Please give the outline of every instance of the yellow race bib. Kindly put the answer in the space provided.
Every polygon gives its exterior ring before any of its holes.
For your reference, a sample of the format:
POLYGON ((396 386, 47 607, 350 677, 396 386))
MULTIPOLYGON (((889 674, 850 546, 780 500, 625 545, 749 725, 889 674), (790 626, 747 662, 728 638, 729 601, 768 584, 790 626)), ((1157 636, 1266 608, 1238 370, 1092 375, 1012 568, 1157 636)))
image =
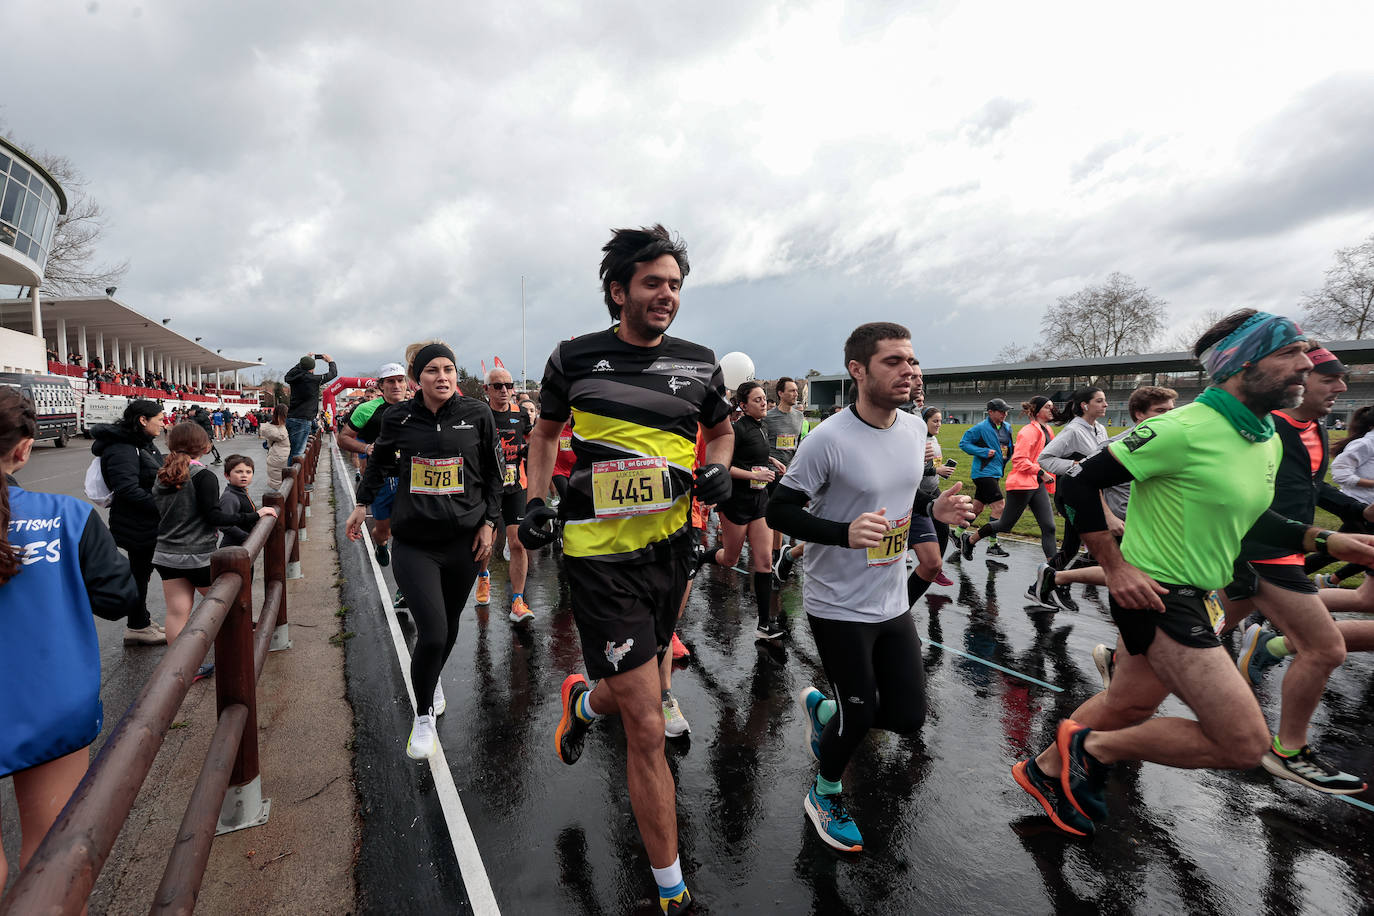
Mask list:
POLYGON ((1204 598, 1204 604, 1214 631, 1219 634, 1224 624, 1225 613, 1216 591, 1209 591, 1204 598))
POLYGON ((795 449, 797 446, 797 437, 794 435, 780 435, 776 437, 776 448, 781 449, 795 449))
MULTIPOLYGON (((750 488, 755 490, 767 488, 767 482, 755 479, 750 479, 750 488)), ((765 470, 766 468, 762 466, 753 466, 752 471, 756 473, 761 470, 765 470)))
POLYGON ((572 447, 572 436, 561 436, 559 439, 559 451, 570 451, 572 447))
POLYGON ((441 458, 430 458, 412 457, 410 479, 410 491, 412 495, 420 494, 435 495, 455 495, 464 493, 463 457, 441 458))
POLYGON ((518 465, 506 465, 504 475, 504 486, 515 486, 518 482, 518 465))
POLYGON ((592 485, 595 516, 599 518, 620 518, 649 514, 666 510, 672 505, 668 460, 662 457, 643 457, 596 462, 592 466, 592 485))
POLYGON ((889 566, 903 557, 907 548, 911 517, 909 514, 902 519, 889 522, 889 529, 878 545, 867 549, 867 566, 889 566))

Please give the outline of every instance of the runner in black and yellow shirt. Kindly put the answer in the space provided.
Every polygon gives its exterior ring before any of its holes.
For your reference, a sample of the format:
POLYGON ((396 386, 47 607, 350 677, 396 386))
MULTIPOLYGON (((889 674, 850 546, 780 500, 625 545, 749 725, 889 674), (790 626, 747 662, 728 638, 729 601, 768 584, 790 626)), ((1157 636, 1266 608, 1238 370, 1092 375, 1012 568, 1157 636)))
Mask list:
MULTIPOLYGON (((591 690, 582 674, 570 675, 561 686, 563 713, 555 737, 559 758, 571 765, 580 756, 587 727, 599 716, 618 712, 626 732, 628 792, 659 891, 662 912, 680 914, 691 905, 678 858, 674 784, 664 756, 664 722, 657 662, 669 645, 696 547, 689 520, 693 491, 703 503, 713 504, 730 495, 729 462, 733 441, 721 376, 711 349, 664 335, 679 308, 679 290, 689 267, 684 246, 661 227, 615 231, 600 267, 606 303, 616 326, 559 344, 547 362, 541 390, 540 417, 529 443, 529 489, 534 495, 547 493, 564 423, 572 417, 576 460, 558 515, 562 517, 564 564, 587 672, 599 682, 591 690), (693 475, 692 468, 698 421, 707 444, 707 462, 693 475)), ((553 541, 552 512, 538 496, 531 499, 519 535, 530 550, 553 541)))
MULTIPOLYGON (((528 414, 513 405, 514 382, 508 370, 498 367, 488 371, 486 381, 487 401, 493 413, 505 463, 501 503, 502 515, 510 554, 508 571, 511 588, 510 620, 517 624, 527 624, 535 617, 523 598, 528 568, 528 555, 516 534, 525 510, 526 493, 525 454, 527 437, 533 427, 528 414)), ((477 582, 476 605, 487 605, 490 599, 490 578, 488 564, 484 564, 477 582)))

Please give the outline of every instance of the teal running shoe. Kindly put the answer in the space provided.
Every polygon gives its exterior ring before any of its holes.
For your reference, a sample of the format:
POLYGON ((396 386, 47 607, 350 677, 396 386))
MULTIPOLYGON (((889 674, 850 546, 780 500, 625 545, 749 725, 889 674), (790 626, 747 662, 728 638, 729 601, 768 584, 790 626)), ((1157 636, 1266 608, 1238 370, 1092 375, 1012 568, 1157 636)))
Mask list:
POLYGON ((1245 631, 1237 664, 1238 669, 1246 675, 1252 686, 1257 687, 1262 683, 1267 668, 1278 664, 1281 660, 1267 651, 1267 643, 1278 635, 1274 630, 1256 623, 1250 625, 1245 631))
POLYGON ((819 721, 818 715, 819 705, 827 698, 813 686, 808 685, 798 695, 798 700, 807 719, 809 727, 809 747, 813 757, 819 762, 819 745, 824 728, 824 724, 819 721))
POLYGON ((831 847, 840 851, 857 853, 862 851, 862 836, 849 815, 840 794, 826 795, 819 794, 813 784, 804 801, 804 809, 821 840, 831 847))

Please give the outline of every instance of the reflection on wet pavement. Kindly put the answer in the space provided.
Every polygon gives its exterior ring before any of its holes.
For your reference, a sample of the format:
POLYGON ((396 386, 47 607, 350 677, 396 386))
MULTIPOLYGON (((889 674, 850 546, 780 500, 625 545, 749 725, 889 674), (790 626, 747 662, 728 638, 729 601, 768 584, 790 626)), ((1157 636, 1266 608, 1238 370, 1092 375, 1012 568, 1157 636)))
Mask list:
MULTIPOLYGON (((668 762, 677 782, 681 856, 688 884, 709 912, 913 913, 926 912, 1046 913, 1066 911, 1239 913, 1356 912, 1374 905, 1370 844, 1374 812, 1251 772, 1180 771, 1139 763, 1115 767, 1108 786, 1111 818, 1089 842, 1060 834, 1009 777, 1012 763, 1050 743, 1056 722, 1101 686, 1090 649, 1117 638, 1100 590, 1073 590, 1078 611, 1027 614, 1024 593, 1040 554, 1033 546, 1010 543, 1006 565, 976 560, 946 566, 955 586, 932 589, 913 610, 925 643, 929 715, 921 734, 905 738, 875 731, 845 773, 846 796, 868 844, 860 857, 839 856, 816 840, 802 810, 802 798, 815 772, 795 695, 807 683, 826 684, 801 604, 801 576, 775 597, 789 635, 778 648, 756 646, 748 579, 711 566, 700 575, 678 632, 693 654, 675 667, 673 690, 691 727, 690 737, 668 740, 668 762)), ((450 710, 440 721, 440 737, 500 905, 508 912, 560 911, 588 914, 656 911, 645 857, 625 791, 624 736, 614 719, 598 721, 576 766, 561 765, 552 748, 560 682, 583 666, 558 557, 548 551, 533 557, 526 598, 538 617, 527 633, 507 624, 505 567, 494 562, 492 608, 468 608, 456 650, 443 672, 450 710)), ((1349 772, 1374 773, 1369 741, 1374 682, 1368 657, 1353 657, 1334 676, 1313 724, 1312 739, 1349 772)), ((1274 670, 1259 697, 1274 724, 1283 669, 1274 670)), ((1163 710, 1187 716, 1186 707, 1170 699, 1163 710)))

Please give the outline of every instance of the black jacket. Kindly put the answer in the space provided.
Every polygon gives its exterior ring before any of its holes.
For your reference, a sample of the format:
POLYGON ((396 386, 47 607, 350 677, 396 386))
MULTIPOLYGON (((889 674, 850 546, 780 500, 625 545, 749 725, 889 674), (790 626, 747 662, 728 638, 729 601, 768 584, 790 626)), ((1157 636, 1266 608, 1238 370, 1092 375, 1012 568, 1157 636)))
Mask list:
POLYGON ((238 514, 241 518, 240 524, 219 527, 222 534, 220 546, 241 546, 251 534, 258 518, 257 509, 251 498, 244 490, 232 485, 227 485, 220 499, 220 511, 226 514, 238 514), (242 523, 242 518, 250 514, 253 520, 246 525, 242 523))
POLYGON ((152 439, 141 432, 130 432, 121 424, 102 424, 92 427, 92 454, 100 459, 102 476, 113 495, 109 516, 109 527, 117 545, 126 549, 152 547, 156 544, 160 515, 151 492, 164 457, 152 439))
POLYGON ((337 365, 330 361, 328 372, 321 376, 310 370, 303 369, 298 365, 287 372, 284 379, 290 389, 288 417, 294 419, 314 420, 319 410, 320 390, 322 385, 338 376, 337 365))
POLYGON ((473 530, 485 520, 499 520, 504 461, 492 413, 487 403, 456 394, 441 406, 437 415, 425 407, 421 393, 388 409, 357 492, 358 504, 369 505, 387 477, 398 477, 399 485, 391 515, 392 531, 399 540, 414 544, 446 541, 459 534, 473 530), (413 458, 459 458, 463 458, 462 493, 449 495, 411 494, 412 474, 425 472, 413 465, 413 458))
MULTIPOLYGON (((1347 522, 1362 520, 1364 505, 1325 481, 1329 458, 1328 438, 1324 424, 1317 422, 1315 428, 1320 439, 1320 457, 1315 475, 1312 470, 1311 456, 1301 437, 1301 430, 1276 411, 1273 416, 1276 434, 1282 442, 1282 455, 1274 483, 1274 497, 1270 509, 1285 518, 1312 525, 1318 505, 1347 522)), ((1244 539, 1240 555, 1243 560, 1276 559, 1290 555, 1295 551, 1263 544, 1253 528, 1244 539)))

